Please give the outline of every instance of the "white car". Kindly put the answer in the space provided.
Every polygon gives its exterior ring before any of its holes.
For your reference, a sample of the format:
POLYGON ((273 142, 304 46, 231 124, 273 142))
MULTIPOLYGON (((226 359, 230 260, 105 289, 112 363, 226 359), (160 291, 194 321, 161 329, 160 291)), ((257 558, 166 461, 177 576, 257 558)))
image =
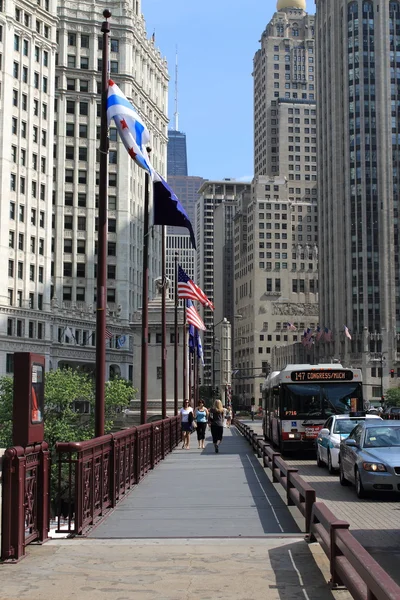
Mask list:
POLYGON ((346 439, 355 426, 360 422, 366 419, 377 419, 382 420, 380 416, 371 414, 369 415, 353 417, 346 414, 332 415, 326 422, 323 427, 319 432, 316 442, 317 448, 317 464, 320 468, 327 464, 330 473, 332 474, 339 469, 339 451, 341 440, 346 439))

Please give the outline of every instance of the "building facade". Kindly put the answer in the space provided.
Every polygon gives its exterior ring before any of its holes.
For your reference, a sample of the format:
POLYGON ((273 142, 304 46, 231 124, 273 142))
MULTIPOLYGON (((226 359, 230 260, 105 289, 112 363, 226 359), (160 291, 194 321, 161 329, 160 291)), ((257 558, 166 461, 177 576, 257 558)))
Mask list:
POLYGON ((277 367, 273 364, 276 348, 298 342, 305 329, 318 327, 318 242, 317 219, 317 150, 315 72, 314 16, 305 12, 306 0, 278 0, 277 9, 261 37, 259 50, 255 54, 253 67, 254 89, 254 167, 255 173, 250 196, 243 196, 235 220, 235 306, 242 319, 236 322, 234 330, 234 393, 239 396, 242 404, 259 403, 261 399, 261 385, 267 373, 277 367))
POLYGON ((176 130, 168 130, 168 147, 167 170, 168 176, 187 176, 188 173, 186 138, 186 134, 176 130))
MULTIPOLYGON (((226 203, 231 206, 235 204, 238 197, 245 189, 249 188, 249 183, 240 182, 230 178, 218 181, 206 181, 199 190, 200 196, 196 206, 196 235, 197 251, 196 282, 215 305, 215 295, 214 290, 224 284, 222 280, 214 281, 214 261, 220 262, 221 257, 216 253, 222 251, 224 244, 214 247, 214 235, 222 237, 229 229, 229 225, 224 225, 222 231, 215 231, 215 211, 219 205, 226 203)), ((215 334, 212 327, 219 322, 211 309, 200 307, 199 311, 203 318, 207 330, 204 334, 203 350, 205 363, 203 384, 209 387, 212 383, 212 367, 213 343, 215 351, 215 334)), ((227 210, 221 213, 230 219, 233 211, 227 210)), ((221 313, 222 309, 219 305, 216 309, 221 316, 219 320, 226 316, 221 313)))
POLYGON ((333 341, 325 346, 325 356, 334 356, 345 363, 362 368, 366 399, 379 401, 387 388, 398 383, 400 371, 400 284, 398 216, 399 210, 400 137, 398 116, 400 104, 400 64, 396 57, 400 42, 400 3, 396 1, 379 2, 372 0, 326 2, 317 0, 316 35, 319 116, 318 120, 319 172, 319 231, 324 243, 320 255, 320 303, 321 321, 333 330, 333 341), (350 329, 351 340, 344 335, 344 324, 350 329), (392 368, 396 376, 392 379, 388 377, 392 368))
MULTIPOLYGON (((140 112, 152 134, 152 161, 158 172, 166 173, 168 67, 151 39, 147 38, 140 0, 129 4, 98 2, 95 17, 91 2, 52 2, 32 3, 32 12, 13 2, 6 3, 7 13, 0 13, 4 33, 7 18, 7 34, 3 39, 1 102, 3 106, 14 106, 11 128, 2 110, 4 134, 0 144, 0 169, 3 192, 1 205, 0 253, 9 266, 0 291, 0 334, 3 339, 0 354, 0 373, 12 373, 12 352, 23 350, 46 354, 48 369, 63 365, 79 365, 93 371, 95 360, 95 335, 97 224, 102 37, 100 29, 103 9, 108 8, 112 13, 110 55, 111 76, 140 112)), ((107 377, 117 373, 132 378, 133 346, 128 329, 133 315, 141 305, 144 175, 132 161, 117 138, 116 129, 110 128, 107 283, 107 326, 113 334, 107 353, 107 377)), ((160 273, 160 235, 156 232, 150 243, 150 280, 160 273)))

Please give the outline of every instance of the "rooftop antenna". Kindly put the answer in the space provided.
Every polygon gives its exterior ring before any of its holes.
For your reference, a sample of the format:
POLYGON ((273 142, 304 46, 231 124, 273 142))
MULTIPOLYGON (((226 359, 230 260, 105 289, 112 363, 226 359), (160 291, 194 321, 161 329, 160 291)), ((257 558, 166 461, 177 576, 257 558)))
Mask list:
POLYGON ((177 132, 179 130, 178 123, 179 119, 178 104, 178 48, 176 45, 176 54, 175 75, 175 104, 174 123, 174 127, 177 132))

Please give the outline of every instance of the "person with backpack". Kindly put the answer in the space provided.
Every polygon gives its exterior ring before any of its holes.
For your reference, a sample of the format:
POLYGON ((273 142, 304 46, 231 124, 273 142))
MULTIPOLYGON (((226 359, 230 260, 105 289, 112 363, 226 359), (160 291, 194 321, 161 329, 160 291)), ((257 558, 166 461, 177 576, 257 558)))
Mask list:
POLYGON ((212 437, 215 449, 215 453, 219 453, 219 447, 221 443, 223 438, 224 420, 224 409, 221 400, 215 400, 214 404, 209 413, 209 422, 210 424, 212 437))

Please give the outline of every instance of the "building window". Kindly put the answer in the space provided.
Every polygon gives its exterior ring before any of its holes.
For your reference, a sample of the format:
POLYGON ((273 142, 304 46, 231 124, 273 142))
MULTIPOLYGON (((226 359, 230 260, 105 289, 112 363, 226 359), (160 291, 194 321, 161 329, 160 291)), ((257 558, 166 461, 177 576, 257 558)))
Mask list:
POLYGON ((72 287, 67 286, 63 286, 63 301, 71 301, 72 299, 72 287))
POLYGON ((12 354, 6 354, 6 373, 9 374, 13 374, 14 372, 14 355, 12 354))

